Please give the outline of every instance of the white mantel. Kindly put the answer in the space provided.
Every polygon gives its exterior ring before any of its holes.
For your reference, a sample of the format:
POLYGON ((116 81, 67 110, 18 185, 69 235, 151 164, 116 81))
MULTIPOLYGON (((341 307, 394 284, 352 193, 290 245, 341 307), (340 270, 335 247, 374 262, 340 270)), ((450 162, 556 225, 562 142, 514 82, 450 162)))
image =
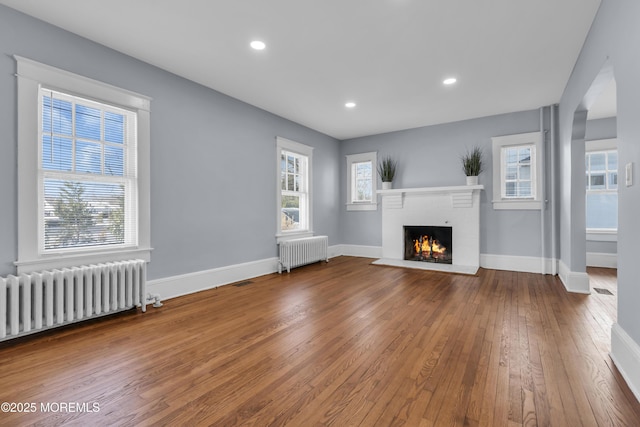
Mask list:
POLYGON ((484 185, 465 186, 431 187, 382 190, 376 192, 382 196, 382 258, 373 264, 389 265, 470 274, 475 274, 479 268, 480 250, 480 235, 479 206, 480 192, 484 189, 484 185), (452 227, 453 264, 444 264, 404 260, 404 225, 411 226, 447 226, 452 227))

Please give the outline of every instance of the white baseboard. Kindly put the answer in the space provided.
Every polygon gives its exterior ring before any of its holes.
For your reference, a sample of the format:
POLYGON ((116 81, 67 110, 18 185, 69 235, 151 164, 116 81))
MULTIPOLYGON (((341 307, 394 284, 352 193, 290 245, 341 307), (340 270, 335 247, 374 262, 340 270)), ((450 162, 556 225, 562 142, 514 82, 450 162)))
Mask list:
POLYGON ((351 256, 355 257, 376 258, 382 258, 382 247, 378 246, 351 245, 346 244, 336 245, 335 247, 337 251, 337 256, 351 256))
POLYGON ((589 278, 586 272, 574 272, 570 270, 562 260, 559 260, 558 265, 558 276, 568 292, 587 294, 591 294, 590 289, 589 278))
POLYGON ((600 253, 586 252, 586 265, 589 266, 594 267, 613 268, 617 268, 617 254, 605 253, 600 253))
POLYGON ((640 402, 640 345, 634 341, 618 323, 612 325, 611 336, 611 351, 610 355, 614 363, 638 401, 640 402))
POLYGON ((147 292, 159 294, 163 300, 185 295, 260 276, 277 272, 278 258, 267 259, 250 262, 228 266, 218 268, 148 281, 147 286, 147 292))
POLYGON ((554 264, 554 259, 545 259, 543 264, 541 257, 510 256, 508 255, 480 254, 480 267, 490 269, 533 273, 542 274, 551 274, 555 273, 554 264))

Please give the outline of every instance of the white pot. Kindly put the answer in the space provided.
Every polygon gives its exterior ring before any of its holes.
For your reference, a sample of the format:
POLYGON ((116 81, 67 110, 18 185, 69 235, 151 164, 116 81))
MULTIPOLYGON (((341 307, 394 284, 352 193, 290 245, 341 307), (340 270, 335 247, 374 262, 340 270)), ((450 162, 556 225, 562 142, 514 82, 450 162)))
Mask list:
POLYGON ((478 185, 478 176, 467 176, 466 179, 466 184, 470 186, 478 185))
POLYGON ((382 184, 382 188, 383 190, 387 190, 392 189, 392 182, 384 182, 383 180, 382 184))

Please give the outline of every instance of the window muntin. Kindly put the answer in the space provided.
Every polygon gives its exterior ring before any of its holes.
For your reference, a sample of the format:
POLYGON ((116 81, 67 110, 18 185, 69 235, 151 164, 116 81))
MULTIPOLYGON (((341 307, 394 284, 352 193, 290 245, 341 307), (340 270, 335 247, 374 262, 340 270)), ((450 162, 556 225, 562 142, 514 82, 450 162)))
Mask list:
POLYGON ((137 193, 135 113, 116 107, 40 87, 39 143, 39 219, 38 248, 43 253, 91 248, 116 247, 137 245, 137 193))
POLYGON ((618 157, 617 150, 608 150, 604 151, 594 151, 585 153, 586 189, 586 227, 588 230, 613 231, 617 231, 618 201, 618 196, 617 192, 618 182, 618 157))

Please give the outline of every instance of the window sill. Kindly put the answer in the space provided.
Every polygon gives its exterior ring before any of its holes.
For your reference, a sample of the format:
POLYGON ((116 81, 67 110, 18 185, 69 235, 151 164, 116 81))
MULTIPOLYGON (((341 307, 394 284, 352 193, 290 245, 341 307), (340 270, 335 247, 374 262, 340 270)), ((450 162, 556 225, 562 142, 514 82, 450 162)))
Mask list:
POLYGON ((600 230, 588 229, 586 233, 586 240, 589 241, 615 242, 617 242, 617 231, 609 230, 600 230))
POLYGON ((38 259, 32 260, 20 260, 13 263, 17 268, 17 274, 54 269, 58 269, 76 266, 94 264, 132 259, 142 259, 149 262, 152 248, 132 248, 130 249, 104 251, 94 251, 82 253, 55 254, 45 255, 38 259))
POLYGON ((494 210, 542 210, 542 202, 535 200, 501 200, 495 201, 494 199, 493 204, 494 210))
POLYGON ((283 233, 280 233, 276 235, 276 239, 277 243, 279 243, 283 241, 291 240, 300 238, 311 237, 314 235, 313 231, 305 230, 301 231, 299 231, 283 233))
POLYGON ((377 210, 377 203, 347 203, 346 206, 346 210, 349 211, 372 211, 377 210))

